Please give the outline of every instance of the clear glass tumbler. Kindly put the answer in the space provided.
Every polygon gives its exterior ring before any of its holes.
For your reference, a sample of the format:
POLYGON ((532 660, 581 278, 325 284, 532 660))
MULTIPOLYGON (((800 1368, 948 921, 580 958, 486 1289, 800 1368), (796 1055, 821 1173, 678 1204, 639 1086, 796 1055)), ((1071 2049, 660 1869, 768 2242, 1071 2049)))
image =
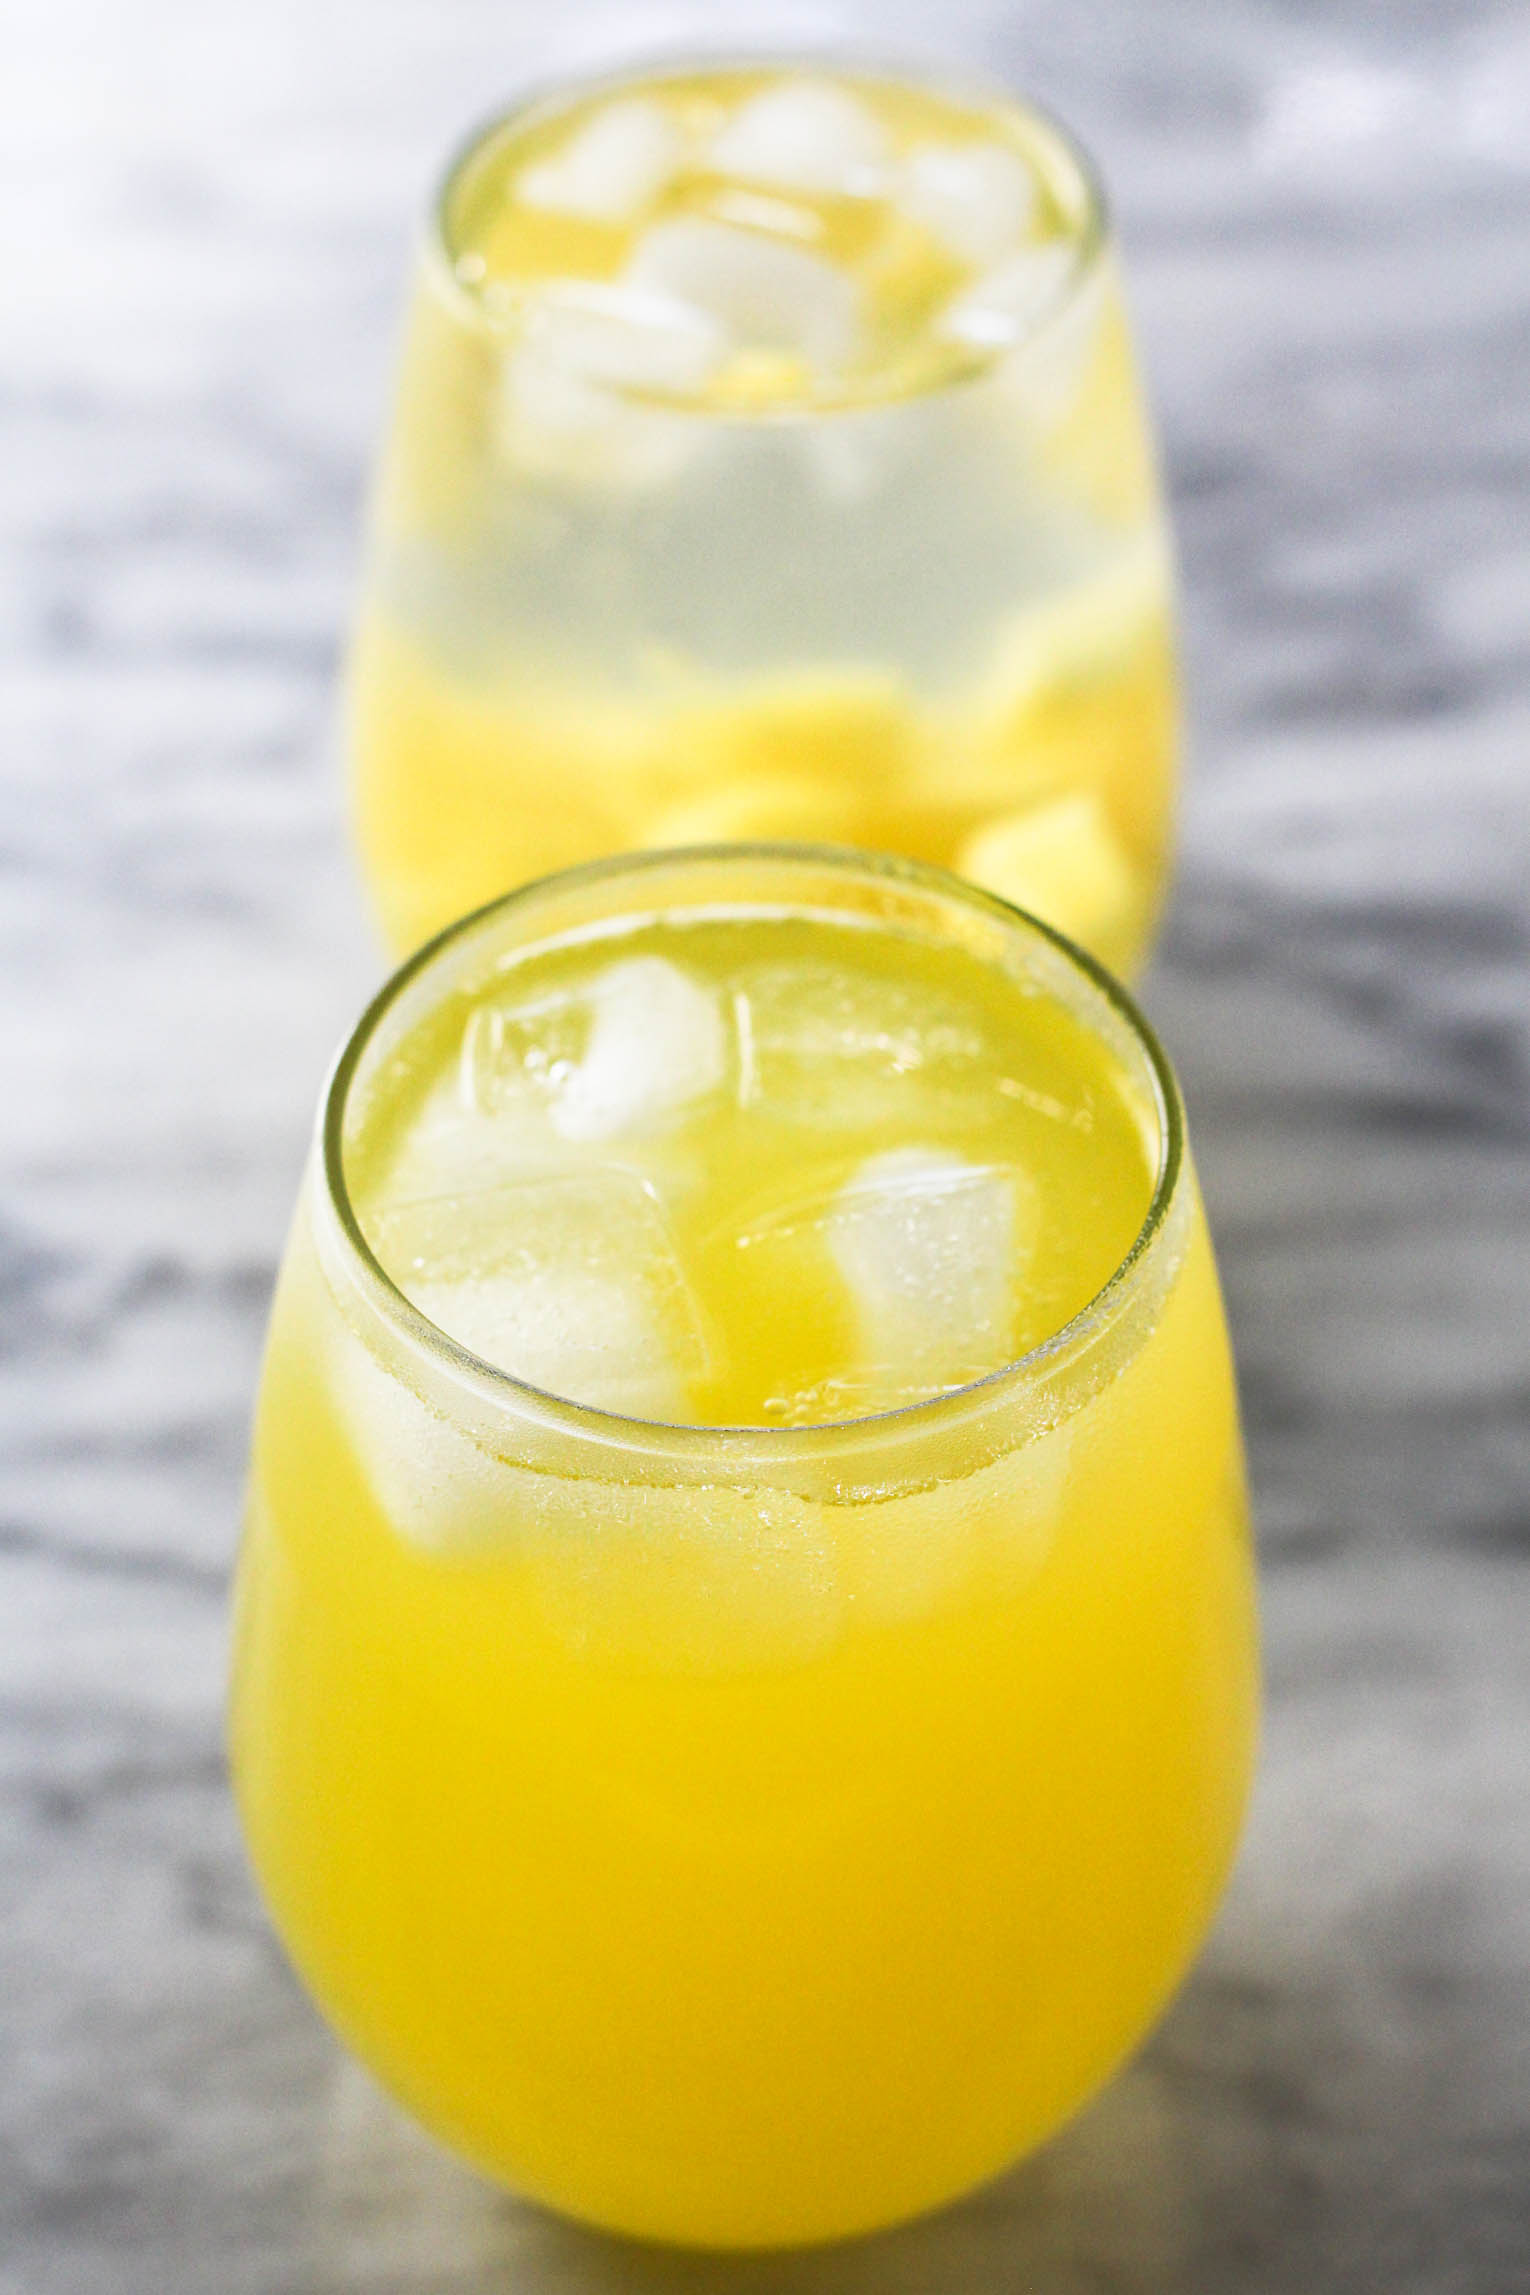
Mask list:
POLYGON ((423 239, 389 440, 380 472, 352 668, 350 724, 355 816, 366 872, 390 942, 400 952, 513 884, 608 852, 741 838, 836 840, 947 865, 1043 916, 1128 974, 1146 950, 1165 888, 1177 748, 1170 567, 1164 516, 1101 194, 1089 163, 1061 128, 1023 101, 853 68, 778 64, 660 71, 528 100, 475 136, 450 168, 423 239))
MULTIPOLYGON (((1130 1000, 1084 956, 990 895, 920 865, 799 849, 739 847, 634 857, 543 882, 470 917, 402 968, 365 1015, 333 1072, 273 1312, 239 1577, 232 1738, 238 1801, 258 1877, 294 1962, 343 2037, 421 2120, 491 2174, 579 2217, 628 2233, 711 2246, 769 2246, 863 2232, 949 2200, 1042 2140, 1106 2078, 1157 2015, 1208 1926, 1235 1848, 1253 1757, 1258 1668, 1242 1462, 1227 1334, 1174 1076, 1130 1000), (846 920, 905 953, 959 949, 1072 1017, 1129 1107, 1145 1148, 1124 1254, 1090 1302, 1017 1362, 935 1398, 838 1424, 664 1425, 558 1399, 475 1357, 413 1306, 370 1250, 351 1195, 356 1142, 418 1033, 470 1011, 470 990, 534 947, 615 933, 625 919, 697 915, 846 920)), ((434 1202, 434 1249, 450 1247, 451 1202, 434 1202)))

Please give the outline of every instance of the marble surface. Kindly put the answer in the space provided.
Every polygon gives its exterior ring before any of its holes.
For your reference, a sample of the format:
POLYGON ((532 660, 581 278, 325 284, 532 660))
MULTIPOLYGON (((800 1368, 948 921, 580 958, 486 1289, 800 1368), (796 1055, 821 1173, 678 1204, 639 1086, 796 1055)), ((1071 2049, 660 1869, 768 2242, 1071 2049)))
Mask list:
POLYGON ((613 2295, 632 2289, 902 2295, 1500 2295, 1530 2284, 1530 477, 1530 21, 1506 0, 1254 7, 1244 0, 787 10, 805 39, 859 21, 885 46, 937 43, 1035 86, 1085 132, 1113 183, 1178 506, 1196 723, 1181 886, 1148 998, 1185 1076, 1240 1349, 1263 1543, 1271 1707, 1259 1800, 1235 1890, 1201 1967, 1135 2067, 1048 2152, 960 2210, 891 2239, 808 2259, 689 2262, 597 2241, 489 2193, 418 2138, 339 2057, 284 1970, 241 1865, 219 1751, 225 1592, 266 1293, 323 1063, 380 965, 350 880, 331 751, 335 664, 412 216, 446 140, 526 73, 702 25, 748 31, 759 12, 463 0, 268 0, 259 8, 53 0, 11 17, 0 99, 6 277, 0 416, 1 1073, 0 1918, 0 2295, 613 2295))

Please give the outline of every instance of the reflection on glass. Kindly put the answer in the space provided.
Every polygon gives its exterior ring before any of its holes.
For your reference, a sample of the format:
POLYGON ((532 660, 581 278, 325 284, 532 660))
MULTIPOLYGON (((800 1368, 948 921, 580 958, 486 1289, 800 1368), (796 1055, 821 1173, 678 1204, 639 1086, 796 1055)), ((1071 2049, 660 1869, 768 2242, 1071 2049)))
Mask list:
POLYGON ((467 921, 400 973, 368 1012, 337 1067, 273 1314, 240 1579, 233 1742, 240 1809, 266 1897, 302 1975, 355 2052, 436 2133, 513 2186, 604 2227, 701 2245, 775 2245, 876 2228, 954 2196, 1042 2139, 1106 2077, 1157 2012, 1206 1928, 1233 1851, 1249 1775, 1256 1675, 1241 1462, 1226 1332, 1172 1075, 1122 993, 1043 929, 945 874, 786 847, 617 861, 538 886, 467 921))
POLYGON ((450 172, 424 246, 378 501, 353 671, 353 786, 364 861, 391 941, 402 950, 514 883, 608 851, 742 838, 805 838, 871 846, 947 864, 1051 920, 1121 970, 1142 957, 1163 892, 1176 753, 1169 572, 1162 510, 1099 193, 1075 146, 1030 107, 852 72, 776 66, 661 74, 527 104, 477 138, 450 172))

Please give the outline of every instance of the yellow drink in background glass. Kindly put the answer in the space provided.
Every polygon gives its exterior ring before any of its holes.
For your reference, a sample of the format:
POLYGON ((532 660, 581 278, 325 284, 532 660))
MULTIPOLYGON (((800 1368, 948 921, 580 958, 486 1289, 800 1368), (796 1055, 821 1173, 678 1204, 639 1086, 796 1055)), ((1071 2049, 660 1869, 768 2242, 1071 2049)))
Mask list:
POLYGON ((241 1817, 270 1909, 305 1981, 356 2053, 439 2135, 515 2187, 605 2227, 702 2245, 774 2245, 864 2231, 950 2199, 1053 2131, 1142 2036, 1204 1933, 1231 1860, 1250 1774, 1256 1705, 1255 1633, 1239 1439, 1226 1331, 1172 1074, 1121 992, 1033 923, 940 872, 798 849, 741 848, 611 863, 531 888, 457 927, 394 978, 338 1064, 273 1313, 238 1594, 233 1750, 241 1817))
POLYGON ((834 839, 945 863, 1043 915, 1122 970, 1143 956, 1164 890, 1177 759, 1169 563, 1163 512, 1099 195, 1083 158, 1054 125, 1017 100, 965 98, 856 71, 776 65, 653 75, 531 102, 476 138, 449 174, 423 251, 376 510, 352 673, 353 798, 363 859, 389 939, 401 951, 514 883, 609 851, 741 838, 834 839))

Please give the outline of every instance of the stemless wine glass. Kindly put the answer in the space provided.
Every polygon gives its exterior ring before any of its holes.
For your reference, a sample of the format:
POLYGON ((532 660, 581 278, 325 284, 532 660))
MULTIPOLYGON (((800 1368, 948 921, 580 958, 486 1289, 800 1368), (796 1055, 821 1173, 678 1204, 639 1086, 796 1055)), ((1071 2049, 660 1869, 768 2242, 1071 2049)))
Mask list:
MULTIPOLYGON (((860 2232, 946 2201, 1043 2139, 1106 2077, 1157 2014, 1208 1925, 1234 1850, 1251 1769, 1257 1669, 1242 1467, 1227 1335, 1173 1074, 1125 993, 1051 931, 942 871, 842 852, 741 846, 617 859, 535 885, 458 924, 403 967, 367 1011, 332 1075, 273 1313, 239 1580, 232 1740, 239 1809, 268 1905, 301 1973, 343 2037, 428 2127, 510 2185, 605 2227, 684 2243, 767 2246, 860 2232), (1077 1029, 1144 1145, 1121 1257, 1089 1303, 1019 1360, 953 1391, 846 1423, 664 1425, 558 1399, 470 1354, 408 1301, 367 1244, 354 1190, 372 1111, 411 1074, 410 1045, 471 1020, 475 997, 532 951, 617 945, 625 921, 800 918, 881 936, 886 968, 956 949, 1077 1029)), ((470 1255, 469 1206, 435 1197, 432 1249, 470 1255)), ((895 1045, 878 1088, 909 1083, 895 1045)))
POLYGON ((350 688, 354 805, 364 865, 390 941, 400 952, 516 882, 611 851, 753 837, 835 840, 946 864, 1042 915, 1124 972, 1144 955, 1164 890, 1177 754, 1166 528, 1100 191, 1085 157, 1059 127, 1026 103, 843 66, 773 64, 659 71, 528 100, 476 136, 450 168, 425 234, 389 444, 380 474, 350 688))

